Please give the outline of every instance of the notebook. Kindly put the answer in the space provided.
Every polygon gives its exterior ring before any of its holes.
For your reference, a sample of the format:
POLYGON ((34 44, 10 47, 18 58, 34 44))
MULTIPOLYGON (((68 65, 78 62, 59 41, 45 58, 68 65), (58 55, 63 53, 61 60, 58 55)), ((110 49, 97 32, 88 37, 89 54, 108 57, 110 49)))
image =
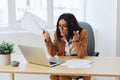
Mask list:
POLYGON ((52 67, 63 63, 66 62, 61 60, 55 59, 48 59, 46 54, 44 50, 44 49, 39 47, 38 49, 38 47, 34 47, 23 45, 18 45, 18 46, 20 49, 27 62, 31 63, 36 64, 47 66, 48 66, 52 67))

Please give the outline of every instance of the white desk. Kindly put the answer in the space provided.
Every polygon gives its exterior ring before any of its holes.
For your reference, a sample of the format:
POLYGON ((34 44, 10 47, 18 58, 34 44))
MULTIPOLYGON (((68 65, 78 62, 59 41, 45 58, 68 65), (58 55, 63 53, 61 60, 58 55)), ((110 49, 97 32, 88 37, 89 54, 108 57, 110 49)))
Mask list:
MULTIPOLYGON (((100 58, 98 57, 86 57, 83 59, 91 60, 95 61, 92 63, 90 68, 68 68, 60 65, 55 67, 47 67, 33 64, 25 63, 20 62, 22 63, 18 66, 20 67, 12 67, 11 65, 5 66, 0 66, 0 72, 3 73, 10 73, 11 75, 11 80, 14 80, 14 76, 15 78, 14 74, 42 74, 57 75, 65 75, 80 76, 101 76, 116 77, 120 77, 120 57, 116 57, 112 58, 114 57, 109 58, 105 57, 100 58)), ((74 58, 78 58, 76 57, 67 56, 63 57, 60 57, 60 59, 65 60, 73 59, 74 58)))

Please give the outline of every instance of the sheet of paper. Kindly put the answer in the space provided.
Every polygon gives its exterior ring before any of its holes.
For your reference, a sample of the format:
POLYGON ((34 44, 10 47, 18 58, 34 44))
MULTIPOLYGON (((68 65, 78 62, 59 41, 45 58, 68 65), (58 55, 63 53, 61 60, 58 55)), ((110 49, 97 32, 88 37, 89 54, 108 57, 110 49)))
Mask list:
POLYGON ((25 12, 23 18, 22 19, 22 23, 21 21, 20 25, 22 28, 32 32, 39 35, 42 35, 43 30, 47 27, 48 27, 47 23, 40 18, 34 14, 30 12, 25 12))
POLYGON ((60 65, 67 66, 69 68, 89 68, 90 67, 90 63, 94 62, 90 60, 77 59, 70 59, 72 60, 68 60, 64 63, 60 65))

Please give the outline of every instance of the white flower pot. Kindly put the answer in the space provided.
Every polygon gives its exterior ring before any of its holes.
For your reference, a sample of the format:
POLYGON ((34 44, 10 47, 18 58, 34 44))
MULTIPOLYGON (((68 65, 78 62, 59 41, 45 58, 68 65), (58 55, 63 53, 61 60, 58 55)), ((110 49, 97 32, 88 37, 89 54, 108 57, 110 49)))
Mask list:
POLYGON ((11 55, 10 54, 6 55, 1 55, 0 53, 0 65, 10 65, 11 63, 11 55))

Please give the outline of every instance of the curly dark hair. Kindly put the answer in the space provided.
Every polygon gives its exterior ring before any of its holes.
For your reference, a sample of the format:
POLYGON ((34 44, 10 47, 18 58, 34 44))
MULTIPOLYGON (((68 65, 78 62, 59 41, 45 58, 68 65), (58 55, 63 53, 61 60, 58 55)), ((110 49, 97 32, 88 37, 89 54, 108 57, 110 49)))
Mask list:
POLYGON ((73 38, 73 34, 74 36, 73 31, 75 31, 79 30, 79 34, 80 33, 82 29, 83 28, 79 26, 81 25, 79 25, 77 20, 73 14, 71 13, 63 13, 63 14, 59 16, 56 27, 57 27, 56 30, 57 35, 59 40, 64 36, 61 36, 59 28, 59 22, 62 18, 63 19, 67 22, 68 31, 68 35, 67 39, 68 43, 70 39, 73 38))

